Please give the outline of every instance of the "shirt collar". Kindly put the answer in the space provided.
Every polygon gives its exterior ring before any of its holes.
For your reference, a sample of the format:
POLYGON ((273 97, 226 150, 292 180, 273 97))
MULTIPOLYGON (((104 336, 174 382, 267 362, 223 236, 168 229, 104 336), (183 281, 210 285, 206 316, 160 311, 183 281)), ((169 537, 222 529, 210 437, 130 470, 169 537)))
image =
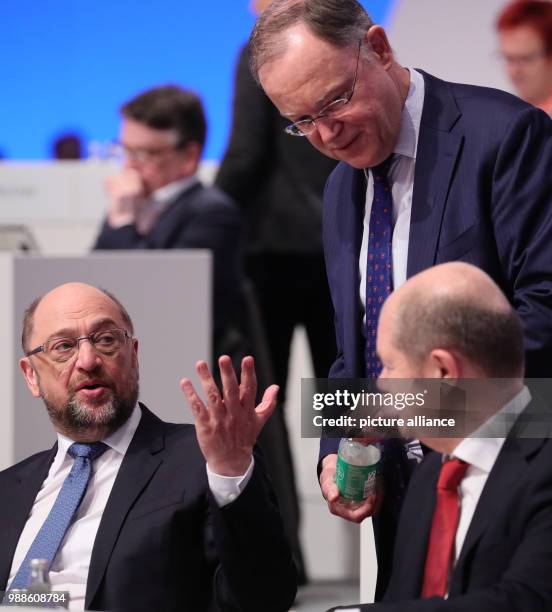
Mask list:
POLYGON ((185 191, 190 189, 200 181, 195 175, 192 176, 177 180, 163 186, 152 192, 151 196, 151 200, 155 202, 157 205, 166 206, 178 196, 185 191))
MULTIPOLYGON (((141 410, 137 404, 136 404, 129 418, 121 427, 101 441, 120 455, 124 456, 136 431, 142 415, 141 410)), ((50 471, 50 476, 54 475, 61 469, 62 465, 66 458, 68 449, 75 441, 61 433, 57 433, 58 450, 50 471)))
POLYGON ((422 74, 409 67, 410 77, 410 83, 408 92, 402 112, 400 130, 398 139, 394 149, 394 153, 415 159, 417 148, 423 107, 425 94, 425 84, 422 74))
POLYGON ((503 407, 467 438, 463 439, 453 451, 452 455, 489 474, 492 468, 509 432, 517 418, 530 402, 531 395, 529 390, 525 385, 521 391, 517 394, 503 407))

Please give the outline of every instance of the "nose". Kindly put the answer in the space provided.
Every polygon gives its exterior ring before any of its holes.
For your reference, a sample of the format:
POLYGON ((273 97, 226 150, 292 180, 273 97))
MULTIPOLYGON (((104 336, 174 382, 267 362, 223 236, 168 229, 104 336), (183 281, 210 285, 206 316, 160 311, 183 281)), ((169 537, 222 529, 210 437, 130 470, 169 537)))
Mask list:
POLYGON ((327 116, 317 118, 315 123, 320 139, 326 144, 331 144, 334 139, 338 136, 342 128, 342 122, 334 118, 327 116))
POLYGON ((77 350, 77 356, 76 367, 85 371, 92 371, 98 368, 102 363, 99 355, 92 344, 87 338, 79 339, 77 350))
POLYGON ((138 165, 134 157, 130 155, 125 155, 123 161, 123 167, 126 169, 131 169, 136 170, 138 165))

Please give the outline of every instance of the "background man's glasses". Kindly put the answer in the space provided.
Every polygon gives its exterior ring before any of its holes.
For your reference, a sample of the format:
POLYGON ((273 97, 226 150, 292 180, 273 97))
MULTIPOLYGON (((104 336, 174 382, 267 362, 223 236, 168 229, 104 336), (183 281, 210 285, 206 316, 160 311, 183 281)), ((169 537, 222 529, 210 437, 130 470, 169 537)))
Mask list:
POLYGON ((114 146, 112 151, 113 157, 120 158, 125 158, 138 163, 146 163, 158 160, 161 157, 165 154, 181 148, 177 146, 168 146, 156 148, 142 147, 132 147, 124 145, 121 143, 116 143, 114 146))
POLYGON ((63 362, 68 360, 78 352, 81 340, 85 340, 89 341, 97 352, 106 355, 114 355, 125 343, 132 336, 125 330, 116 328, 114 329, 104 330, 92 333, 86 336, 75 338, 67 337, 50 339, 42 345, 26 353, 27 357, 43 352, 51 360, 57 362, 63 362))
POLYGON ((292 136, 306 136, 312 133, 316 128, 316 121, 323 118, 338 115, 350 101, 354 94, 357 77, 361 45, 361 41, 359 39, 356 66, 350 95, 334 100, 323 108, 315 117, 303 119, 291 124, 284 129, 285 133, 292 136))

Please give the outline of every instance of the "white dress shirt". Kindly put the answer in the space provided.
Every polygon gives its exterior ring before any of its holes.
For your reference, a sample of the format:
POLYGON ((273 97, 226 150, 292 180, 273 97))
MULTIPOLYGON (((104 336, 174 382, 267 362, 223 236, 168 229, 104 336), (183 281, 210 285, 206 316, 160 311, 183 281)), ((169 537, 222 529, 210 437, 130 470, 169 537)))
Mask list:
MULTIPOLYGON (((84 496, 67 531, 49 572, 52 588, 57 591, 70 591, 70 610, 83 610, 89 569, 92 550, 102 515, 118 472, 141 418, 141 409, 136 405, 128 421, 113 434, 102 440, 109 448, 93 462, 91 478, 84 496)), ((8 583, 9 587, 37 534, 52 508, 66 477, 69 473, 75 460, 66 452, 74 441, 58 433, 58 449, 47 476, 38 493, 24 528, 21 533, 12 562, 8 583)), ((220 507, 232 501, 243 491, 251 476, 254 464, 253 460, 244 476, 234 477, 219 476, 207 470, 209 486, 220 507)))
POLYGON ((469 464, 466 474, 459 486, 460 515, 455 539, 454 565, 458 559, 478 502, 488 477, 504 444, 506 438, 516 418, 524 410, 531 400, 531 395, 528 387, 524 388, 498 412, 468 438, 463 439, 453 451, 452 456, 464 461, 469 464), (494 434, 498 431, 505 437, 481 437, 487 435, 494 434))
MULTIPOLYGON (((424 76, 410 68, 410 86, 402 113, 399 137, 394 149, 394 155, 389 174, 393 204, 392 218, 393 220, 392 255, 393 287, 396 289, 406 281, 410 223, 416 156, 425 91, 424 76)), ((362 242, 359 259, 360 285, 360 297, 362 305, 365 309, 366 287, 366 274, 368 247, 369 225, 373 195, 373 178, 371 172, 366 168, 367 188, 362 242)))

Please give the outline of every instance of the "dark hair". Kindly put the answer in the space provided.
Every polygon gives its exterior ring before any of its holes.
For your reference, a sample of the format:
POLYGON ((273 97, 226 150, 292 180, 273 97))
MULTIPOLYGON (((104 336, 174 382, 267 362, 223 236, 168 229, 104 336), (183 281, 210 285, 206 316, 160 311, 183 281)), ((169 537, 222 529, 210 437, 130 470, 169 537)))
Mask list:
POLYGON ((203 106, 200 98, 193 92, 174 85, 166 85, 144 91, 123 105, 120 110, 122 116, 136 121, 154 129, 165 130, 175 130, 178 134, 177 148, 181 148, 191 142, 197 143, 203 148, 206 138, 206 121, 203 106))
POLYGON ((304 24, 310 31, 323 40, 337 47, 346 47, 356 43, 374 23, 360 3, 356 0, 275 0, 259 16, 249 39, 250 51, 250 64, 253 75, 258 81, 258 72, 262 65, 274 59, 284 52, 286 46, 280 34, 298 23, 304 24))
POLYGON ((408 355, 421 360, 433 349, 438 347, 456 351, 479 367, 491 378, 504 378, 517 377, 523 373, 524 359, 524 344, 522 327, 518 315, 511 307, 498 309, 478 303, 473 300, 440 296, 431 301, 415 297, 399 307, 394 341, 397 347, 408 355))
MULTIPOLYGON (((28 340, 32 333, 34 320, 34 315, 37 308, 44 296, 43 295, 34 299, 26 309, 23 317, 21 343, 24 354, 30 350, 31 350, 28 346, 28 340)), ((115 303, 119 310, 124 323, 132 335, 134 332, 134 327, 131 318, 123 304, 108 290, 101 288, 96 288, 100 291, 115 303)))
POLYGON ((509 30, 522 26, 527 26, 533 28, 540 36, 544 45, 547 54, 552 54, 552 3, 546 0, 516 0, 505 7, 503 11, 500 13, 496 24, 499 31, 509 30))
POLYGON ((54 159, 63 160, 77 160, 83 158, 83 146, 81 137, 75 133, 65 133, 56 137, 52 144, 52 153, 54 159))

